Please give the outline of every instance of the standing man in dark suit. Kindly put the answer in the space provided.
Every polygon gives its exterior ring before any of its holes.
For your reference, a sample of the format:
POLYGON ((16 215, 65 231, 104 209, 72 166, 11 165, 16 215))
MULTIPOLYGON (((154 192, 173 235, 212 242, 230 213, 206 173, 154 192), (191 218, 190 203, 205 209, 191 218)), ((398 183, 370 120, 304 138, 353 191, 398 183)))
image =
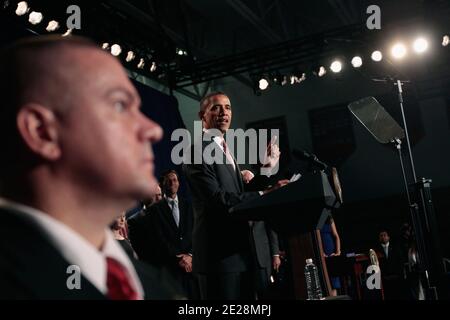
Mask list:
POLYGON ((380 266, 383 286, 384 288, 385 299, 390 300, 405 299, 403 291, 402 270, 402 264, 400 250, 391 240, 389 233, 387 229, 382 228, 379 233, 379 242, 376 251, 381 255, 380 266))
POLYGON ((166 172, 161 176, 160 181, 164 196, 163 200, 151 207, 150 211, 150 215, 154 217, 153 222, 156 231, 157 243, 157 257, 159 264, 168 269, 185 291, 189 299, 199 299, 198 286, 192 274, 192 243, 193 221, 192 207, 186 200, 178 196, 179 180, 176 171, 172 170, 166 172))
POLYGON ((141 209, 127 220, 129 232, 129 237, 131 244, 139 259, 151 265, 155 265, 159 262, 157 260, 156 227, 153 215, 151 217, 151 208, 156 204, 162 200, 162 191, 159 185, 156 185, 154 195, 148 199, 143 201, 143 204, 141 209))
POLYGON ((273 271, 278 272, 281 263, 278 237, 277 233, 273 230, 263 221, 256 221, 251 224, 251 229, 256 261, 255 266, 255 272, 256 292, 258 299, 266 299, 270 298, 270 280, 273 271))
MULTIPOLYGON (((244 185, 239 167, 233 158, 224 140, 224 135, 230 126, 232 115, 232 110, 229 98, 223 92, 217 92, 206 95, 201 101, 199 116, 202 121, 204 132, 201 151, 194 147, 191 161, 183 166, 193 198, 194 220, 193 243, 193 270, 199 277, 201 299, 254 299, 254 291, 253 254, 251 246, 249 225, 247 221, 237 220, 227 211, 233 206, 245 200, 259 197, 262 192, 245 192, 244 185), (210 163, 203 160, 203 150, 207 147, 213 147, 222 159, 228 159, 219 163, 210 163), (196 163, 192 161, 196 156, 202 159, 201 163, 196 163)), ((283 180, 267 192, 287 183, 283 180)))
POLYGON ((118 60, 87 39, 75 37, 63 38, 57 35, 36 37, 18 42, 0 53, 0 143, 2 150, 0 161, 0 217, 0 298, 41 299, 120 299, 170 298, 169 292, 163 290, 160 280, 151 275, 144 266, 131 260, 117 242, 108 228, 109 224, 137 200, 151 196, 156 182, 153 172, 153 156, 151 144, 161 140, 162 128, 140 112, 140 97, 118 60))
MULTIPOLYGON (((254 254, 255 288, 257 299, 270 299, 270 281, 273 272, 278 272, 281 262, 278 235, 268 224, 263 221, 252 221, 249 223, 251 230, 251 244, 253 248, 254 254)), ((267 179, 261 180, 255 183, 254 174, 248 170, 242 170, 241 173, 243 180, 245 186, 254 190, 264 188, 267 179), (254 184, 250 187, 250 183, 254 184)))

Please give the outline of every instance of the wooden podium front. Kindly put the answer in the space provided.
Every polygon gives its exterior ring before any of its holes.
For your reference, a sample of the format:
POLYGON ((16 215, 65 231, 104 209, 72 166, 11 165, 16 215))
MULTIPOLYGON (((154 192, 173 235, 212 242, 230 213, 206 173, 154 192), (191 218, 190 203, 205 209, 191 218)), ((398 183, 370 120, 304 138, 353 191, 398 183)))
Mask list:
POLYGON ((320 231, 330 214, 330 210, 339 206, 338 202, 326 175, 323 171, 317 173, 304 175, 301 179, 266 195, 240 204, 230 209, 230 213, 239 218, 251 221, 264 220, 276 231, 286 239, 289 247, 289 255, 291 262, 293 284, 296 299, 307 299, 304 271, 306 259, 312 258, 318 269, 322 284, 323 293, 326 297, 331 289, 321 244, 320 231))
POLYGON ((318 269, 321 282, 323 295, 324 297, 329 295, 332 289, 330 283, 322 245, 320 231, 318 230, 312 232, 298 235, 292 235, 288 238, 288 242, 291 261, 292 275, 295 299, 303 300, 307 300, 307 294, 306 281, 304 273, 304 266, 306 265, 306 259, 311 258, 318 269), (302 265, 303 268, 299 269, 302 265))

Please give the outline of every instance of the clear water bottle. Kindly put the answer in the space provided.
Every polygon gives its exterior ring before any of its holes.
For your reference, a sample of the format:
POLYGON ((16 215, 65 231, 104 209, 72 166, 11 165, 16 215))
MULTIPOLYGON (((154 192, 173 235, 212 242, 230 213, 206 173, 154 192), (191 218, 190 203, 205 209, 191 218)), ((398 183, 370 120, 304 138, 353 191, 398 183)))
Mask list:
POLYGON ((322 293, 317 267, 313 264, 313 260, 311 259, 306 259, 305 273, 305 277, 307 286, 307 299, 310 300, 318 300, 322 299, 322 293))

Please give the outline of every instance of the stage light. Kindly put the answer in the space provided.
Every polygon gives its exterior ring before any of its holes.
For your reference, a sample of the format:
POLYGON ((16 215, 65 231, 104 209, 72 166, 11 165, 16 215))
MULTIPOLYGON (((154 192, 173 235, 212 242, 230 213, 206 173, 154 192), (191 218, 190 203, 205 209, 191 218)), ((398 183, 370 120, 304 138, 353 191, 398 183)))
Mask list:
POLYGON ((10 1, 8 0, 4 0, 2 6, 3 9, 5 9, 9 7, 10 3, 10 1))
POLYGON ((266 90, 268 88, 269 84, 268 80, 264 78, 261 78, 258 82, 258 86, 260 90, 266 90))
POLYGON ((289 77, 285 75, 280 75, 282 74, 278 73, 276 75, 272 77, 273 83, 278 84, 280 86, 284 86, 288 83, 290 78, 289 77))
POLYGON ((155 72, 157 68, 155 61, 154 63, 153 61, 150 67, 150 72, 155 72))
POLYGON ((298 83, 300 83, 305 80, 306 80, 306 74, 303 72, 299 71, 295 71, 289 78, 291 86, 292 85, 298 83))
POLYGON ((48 32, 52 32, 58 29, 59 29, 59 23, 57 21, 53 20, 49 22, 46 28, 46 29, 48 32))
POLYGON ((118 56, 119 56, 122 51, 121 46, 117 44, 115 44, 111 46, 111 53, 112 55, 117 57, 118 56))
POLYGON ((177 50, 177 54, 181 56, 182 54, 183 56, 183 50, 179 49, 177 50))
POLYGON ((105 50, 109 50, 109 43, 106 42, 102 44, 102 49, 105 50))
POLYGON ((325 67, 323 66, 315 66, 314 68, 313 66, 312 73, 316 76, 321 77, 325 75, 326 73, 327 72, 325 67))
POLYGON ((40 23, 42 21, 43 17, 42 13, 38 12, 32 11, 29 16, 29 18, 28 20, 31 24, 36 25, 40 23))
POLYGON ((330 66, 330 70, 335 73, 337 73, 341 71, 342 69, 342 63, 340 61, 336 60, 335 61, 334 60, 330 66))
POLYGON ((17 4, 17 8, 15 12, 16 14, 16 15, 20 16, 24 15, 29 11, 29 7, 27 2, 23 1, 22 1, 17 4))
POLYGON ((132 62, 130 61, 134 60, 135 56, 135 53, 132 51, 128 51, 127 54, 126 61, 128 62, 132 62))
POLYGON ((306 80, 306 73, 302 72, 298 72, 296 76, 297 82, 298 83, 302 82, 306 80))
POLYGON ((318 71, 317 74, 320 78, 321 77, 325 75, 326 74, 326 70, 325 67, 321 66, 320 66, 318 71))
POLYGON ((66 37, 71 35, 73 30, 74 29, 69 29, 71 28, 67 29, 67 30, 62 36, 62 37, 66 37))
POLYGON ((450 44, 450 39, 449 35, 444 35, 443 38, 442 42, 442 46, 448 46, 449 42, 450 44))
POLYGON ((400 43, 397 43, 392 47, 391 52, 392 56, 396 59, 401 59, 405 57, 407 52, 407 50, 404 44, 400 43))
POLYGON ((289 78, 291 86, 292 85, 299 82, 297 77, 293 75, 292 74, 289 78))
POLYGON ((383 57, 381 52, 377 50, 373 52, 372 51, 371 58, 372 60, 377 62, 381 61, 383 57))
POLYGON ((273 74, 272 79, 274 84, 282 85, 283 76, 280 74, 278 73, 274 75, 273 74))
POLYGON ((428 42, 426 39, 422 38, 418 38, 414 41, 413 46, 413 48, 415 52, 420 54, 424 52, 428 49, 428 42))
POLYGON ((137 68, 142 69, 144 68, 145 64, 145 62, 143 58, 141 58, 137 66, 137 68))
POLYGON ((362 63, 362 58, 360 56, 356 56, 352 58, 351 63, 354 68, 358 68, 361 67, 363 62, 362 63))

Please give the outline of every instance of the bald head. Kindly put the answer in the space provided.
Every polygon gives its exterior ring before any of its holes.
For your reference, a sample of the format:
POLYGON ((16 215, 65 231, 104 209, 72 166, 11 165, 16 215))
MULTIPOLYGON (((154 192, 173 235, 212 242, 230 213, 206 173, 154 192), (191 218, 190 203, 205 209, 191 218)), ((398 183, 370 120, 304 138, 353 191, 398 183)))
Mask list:
POLYGON ((77 50, 88 48, 94 50, 100 50, 94 43, 87 39, 78 37, 63 38, 59 36, 44 36, 25 39, 17 42, 3 50, 0 54, 0 91, 3 101, 1 111, 17 110, 20 106, 29 102, 36 102, 46 106, 51 107, 56 103, 52 100, 60 100, 62 95, 60 90, 65 86, 64 80, 67 76, 76 65, 70 54, 77 50))
POLYGON ((140 111, 141 101, 139 95, 118 59, 100 49, 87 40, 77 38, 43 37, 17 43, 3 52, 0 57, 0 93, 2 97, 0 120, 0 145, 2 152, 0 159, 0 182, 3 186, 2 196, 38 209, 51 215, 79 232, 97 246, 101 245, 105 227, 116 212, 121 212, 132 205, 136 200, 152 196, 157 182, 154 172, 154 155, 151 146, 162 138, 162 128, 140 111))
POLYGON ((72 99, 74 86, 77 80, 82 81, 83 68, 81 59, 74 59, 74 55, 80 54, 80 52, 99 52, 106 55, 92 41, 80 37, 40 36, 21 40, 3 49, 0 53, 0 144, 2 148, 2 154, 9 155, 0 159, 0 179, 4 171, 9 172, 12 166, 16 166, 24 156, 25 151, 17 126, 17 114, 22 107, 31 103, 40 105, 53 111, 57 114, 67 110, 72 99))

